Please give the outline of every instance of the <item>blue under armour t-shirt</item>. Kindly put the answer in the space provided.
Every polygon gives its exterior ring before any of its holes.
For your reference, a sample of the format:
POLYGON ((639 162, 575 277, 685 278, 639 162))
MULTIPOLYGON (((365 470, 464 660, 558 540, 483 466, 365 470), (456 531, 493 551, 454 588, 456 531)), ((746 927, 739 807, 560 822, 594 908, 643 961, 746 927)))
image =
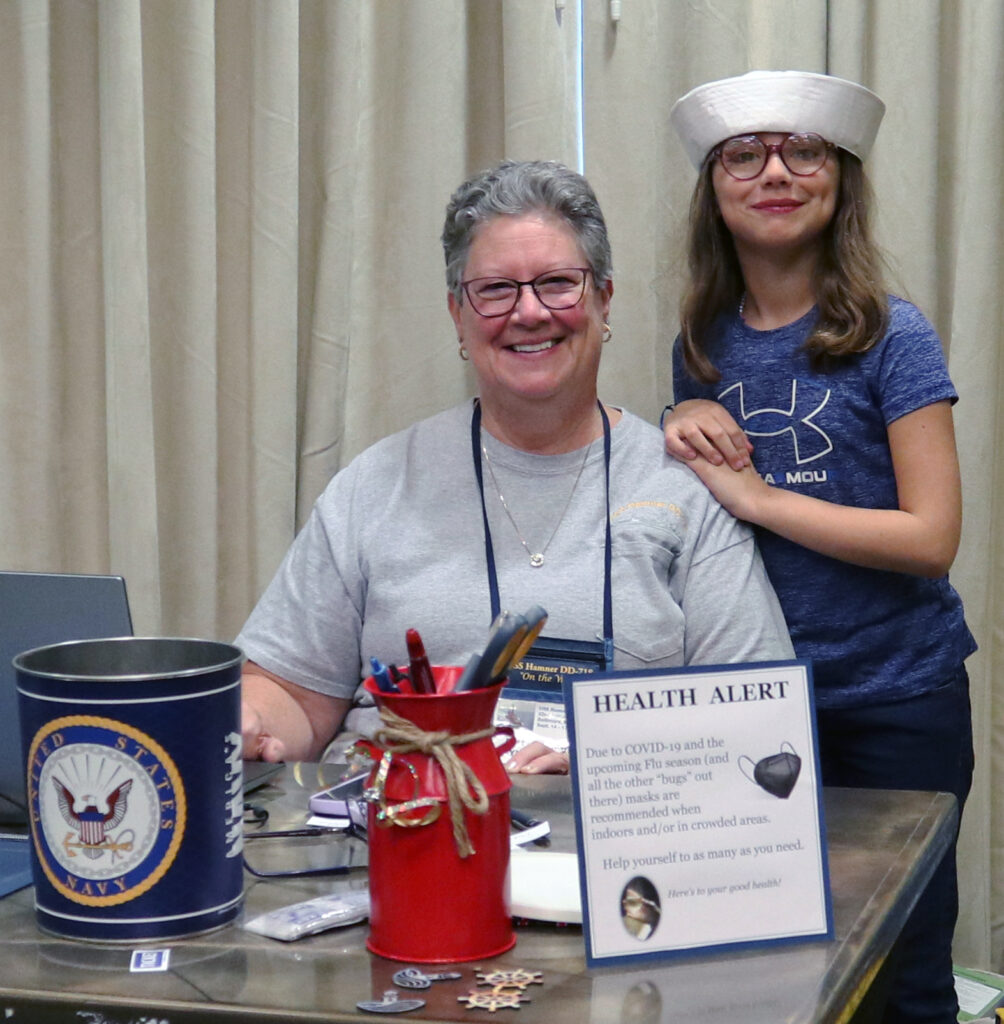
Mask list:
MULTIPOLYGON (((795 323, 772 331, 754 331, 736 313, 719 319, 708 355, 723 376, 717 384, 702 385, 685 373, 678 339, 673 356, 675 402, 704 397, 721 402, 753 441, 755 469, 770 483, 841 505, 896 509, 898 501, 887 431, 888 423, 936 401, 957 399, 933 325, 911 303, 891 297, 889 330, 878 344, 827 374, 814 371, 802 346, 816 318, 815 308, 795 323)), ((798 656, 812 659, 816 701, 819 707, 848 707, 902 699, 924 693, 944 683, 977 647, 965 621, 961 600, 946 576, 937 580, 860 567, 816 553, 760 528, 756 532, 767 569, 779 597, 798 656)))

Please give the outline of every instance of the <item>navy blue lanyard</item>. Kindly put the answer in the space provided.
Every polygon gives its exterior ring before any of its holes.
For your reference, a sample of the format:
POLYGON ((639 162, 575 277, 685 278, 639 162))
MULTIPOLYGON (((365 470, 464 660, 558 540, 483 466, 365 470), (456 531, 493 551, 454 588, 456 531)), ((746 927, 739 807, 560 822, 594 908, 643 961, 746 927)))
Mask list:
MULTIPOLYGON (((603 423, 605 495, 606 506, 605 529, 603 616, 603 648, 608 668, 613 662, 612 587, 611 583, 612 545, 610 518, 610 485, 611 435, 609 419, 601 402, 597 402, 603 423)), ((490 593, 492 622, 498 614, 501 608, 495 559, 484 493, 481 441, 481 411, 479 399, 474 399, 471 423, 472 457, 481 500, 486 560, 490 593)))

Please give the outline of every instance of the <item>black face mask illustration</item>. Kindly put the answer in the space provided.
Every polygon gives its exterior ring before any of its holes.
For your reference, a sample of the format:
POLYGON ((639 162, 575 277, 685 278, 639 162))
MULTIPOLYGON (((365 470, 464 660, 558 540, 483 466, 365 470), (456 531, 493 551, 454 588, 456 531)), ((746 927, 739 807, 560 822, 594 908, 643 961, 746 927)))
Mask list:
POLYGON ((801 760, 790 743, 784 742, 779 753, 765 757, 754 763, 752 758, 742 754, 738 760, 739 766, 745 776, 772 795, 782 799, 788 798, 794 787, 800 774, 801 760), (753 767, 752 776, 743 765, 743 761, 748 761, 753 767))

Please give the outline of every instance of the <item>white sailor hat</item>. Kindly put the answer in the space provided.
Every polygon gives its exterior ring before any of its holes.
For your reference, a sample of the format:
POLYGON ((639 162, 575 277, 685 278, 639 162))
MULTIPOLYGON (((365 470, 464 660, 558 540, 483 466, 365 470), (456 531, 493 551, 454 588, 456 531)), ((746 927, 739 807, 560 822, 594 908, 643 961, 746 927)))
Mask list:
POLYGON ((877 95, 859 84, 829 75, 798 71, 752 71, 743 75, 703 84, 690 91, 675 103, 670 113, 670 121, 679 135, 691 162, 699 169, 710 150, 725 138, 752 132, 814 132, 864 160, 870 151, 885 110, 885 104, 877 95))

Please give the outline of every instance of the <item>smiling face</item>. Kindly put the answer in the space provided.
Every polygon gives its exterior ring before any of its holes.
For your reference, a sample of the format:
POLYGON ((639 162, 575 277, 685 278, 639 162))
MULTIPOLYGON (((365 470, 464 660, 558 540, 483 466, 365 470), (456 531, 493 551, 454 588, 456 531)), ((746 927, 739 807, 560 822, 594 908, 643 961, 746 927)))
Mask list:
MULTIPOLYGON (((835 211, 839 181, 839 163, 835 152, 830 152, 823 166, 811 175, 794 175, 775 151, 769 157, 762 173, 751 180, 737 180, 726 172, 717 157, 712 172, 712 182, 720 213, 735 242, 740 259, 768 250, 796 252, 817 249, 835 211)), ((767 144, 779 143, 786 137, 784 133, 755 133, 767 144)))
POLYGON ((644 899, 637 893, 628 889, 622 899, 622 908, 624 916, 643 921, 649 920, 650 916, 649 909, 644 899))
MULTIPOLYGON (((574 307, 553 311, 542 304, 529 286, 521 288, 515 308, 507 315, 487 318, 476 313, 465 294, 460 302, 450 293, 448 303, 461 343, 467 348, 478 382, 479 394, 487 416, 501 416, 505 412, 558 398, 568 409, 582 403, 591 410, 596 401, 596 381, 602 343, 602 329, 608 315, 612 283, 599 289, 588 273, 583 297, 574 307)), ((462 280, 497 276, 525 282, 557 268, 589 266, 571 228, 561 218, 545 213, 532 213, 514 217, 498 216, 479 225, 469 250, 462 280)))

